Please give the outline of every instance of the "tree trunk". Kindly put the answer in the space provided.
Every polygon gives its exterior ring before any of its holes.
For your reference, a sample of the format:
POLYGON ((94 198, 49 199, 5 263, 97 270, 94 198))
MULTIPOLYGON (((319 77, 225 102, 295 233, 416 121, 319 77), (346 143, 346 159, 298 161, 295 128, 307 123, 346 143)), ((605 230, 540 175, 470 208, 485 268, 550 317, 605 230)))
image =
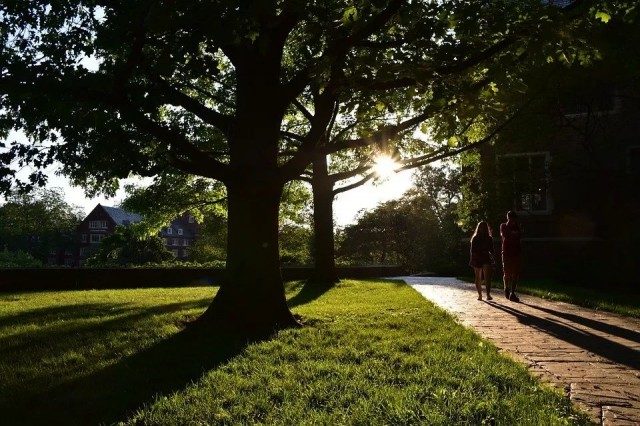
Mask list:
POLYGON ((287 307, 280 267, 278 241, 278 218, 279 206, 283 185, 276 182, 249 182, 245 181, 227 184, 228 200, 228 235, 226 273, 220 288, 209 308, 199 319, 199 323, 251 334, 269 333, 275 330, 299 325, 287 307))
POLYGON ((338 280, 335 262, 334 230, 333 225, 333 203, 334 199, 333 190, 333 183, 328 175, 327 160, 325 155, 317 156, 313 163, 313 177, 312 184, 314 211, 313 217, 314 221, 314 269, 311 280, 316 284, 326 286, 330 286, 336 283, 338 280))

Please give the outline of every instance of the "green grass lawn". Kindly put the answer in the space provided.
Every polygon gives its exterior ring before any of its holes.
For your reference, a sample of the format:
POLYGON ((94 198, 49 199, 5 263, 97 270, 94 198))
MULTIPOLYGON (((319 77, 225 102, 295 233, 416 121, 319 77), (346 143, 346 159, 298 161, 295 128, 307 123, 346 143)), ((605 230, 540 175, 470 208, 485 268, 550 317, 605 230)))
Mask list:
MULTIPOLYGON (((616 313, 622 315, 640 318, 640 290, 610 288, 606 289, 588 288, 566 284, 550 279, 541 279, 535 280, 523 280, 518 286, 518 291, 524 294, 528 294, 550 300, 560 301, 574 304, 594 309, 616 313)), ((502 280, 494 280, 493 286, 499 289, 503 288, 502 280)), ((473 277, 462 277, 461 279, 469 282, 473 282, 473 277)))
POLYGON ((212 332, 204 334, 184 329, 184 323, 204 310, 216 289, 194 288, 17 293, 0 295, 0 411, 3 424, 87 424, 119 422, 149 424, 481 424, 552 424, 585 423, 585 419, 573 412, 567 399, 533 379, 522 366, 499 354, 494 346, 453 321, 451 316, 428 302, 407 285, 388 281, 345 281, 322 295, 301 291, 300 283, 290 283, 288 289, 292 309, 306 320, 307 327, 279 332, 269 340, 246 342, 212 332))

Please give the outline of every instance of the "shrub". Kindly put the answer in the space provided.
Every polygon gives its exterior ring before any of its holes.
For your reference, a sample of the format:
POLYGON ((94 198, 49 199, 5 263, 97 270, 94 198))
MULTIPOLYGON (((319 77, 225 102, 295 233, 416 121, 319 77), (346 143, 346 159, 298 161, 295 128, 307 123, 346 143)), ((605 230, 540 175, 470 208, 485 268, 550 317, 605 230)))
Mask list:
POLYGON ((43 266, 42 262, 29 254, 25 252, 21 251, 10 251, 6 250, 0 251, 0 268, 16 268, 39 267, 43 266))

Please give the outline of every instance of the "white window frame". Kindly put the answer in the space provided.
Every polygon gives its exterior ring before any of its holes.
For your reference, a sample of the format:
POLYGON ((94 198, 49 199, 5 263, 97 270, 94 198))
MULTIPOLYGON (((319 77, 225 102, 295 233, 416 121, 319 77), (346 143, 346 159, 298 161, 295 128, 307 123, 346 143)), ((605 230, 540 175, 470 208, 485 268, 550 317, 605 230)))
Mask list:
POLYGON ((90 234, 90 243, 93 244, 99 244, 102 240, 104 237, 104 235, 102 234, 90 234), (98 241, 95 241, 96 240, 98 241))
POLYGON ((183 235, 183 229, 179 228, 177 230, 177 234, 179 235, 183 235))
POLYGON ((171 250, 172 253, 175 258, 177 258, 179 254, 179 253, 178 249, 175 249, 171 250))
POLYGON ((167 235, 171 235, 173 234, 173 230, 170 226, 168 229, 167 227, 167 235))
POLYGON ((195 222, 195 218, 193 216, 189 215, 188 218, 188 223, 193 223, 195 222))
POLYGON ((550 166, 552 158, 549 151, 536 151, 534 152, 506 153, 497 155, 497 166, 500 167, 500 158, 525 157, 544 156, 545 166, 545 171, 547 176, 546 181, 546 210, 516 210, 517 214, 528 215, 550 215, 553 210, 552 198, 550 194, 550 166))
POLYGON ((85 233, 84 232, 81 236, 81 241, 82 243, 86 243, 87 241, 87 234, 85 233))

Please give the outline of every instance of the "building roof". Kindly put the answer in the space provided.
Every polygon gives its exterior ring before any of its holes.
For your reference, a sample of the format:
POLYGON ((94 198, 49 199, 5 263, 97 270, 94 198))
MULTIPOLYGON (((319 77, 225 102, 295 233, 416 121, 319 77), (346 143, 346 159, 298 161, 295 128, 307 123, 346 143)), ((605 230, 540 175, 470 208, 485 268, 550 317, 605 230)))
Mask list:
POLYGON ((132 223, 138 222, 142 220, 142 217, 138 214, 126 211, 120 208, 104 206, 102 206, 107 213, 113 220, 117 225, 128 225, 132 223))
POLYGON ((560 8, 564 8, 569 6, 573 4, 576 0, 547 0, 547 3, 553 6, 559 7, 560 8))

